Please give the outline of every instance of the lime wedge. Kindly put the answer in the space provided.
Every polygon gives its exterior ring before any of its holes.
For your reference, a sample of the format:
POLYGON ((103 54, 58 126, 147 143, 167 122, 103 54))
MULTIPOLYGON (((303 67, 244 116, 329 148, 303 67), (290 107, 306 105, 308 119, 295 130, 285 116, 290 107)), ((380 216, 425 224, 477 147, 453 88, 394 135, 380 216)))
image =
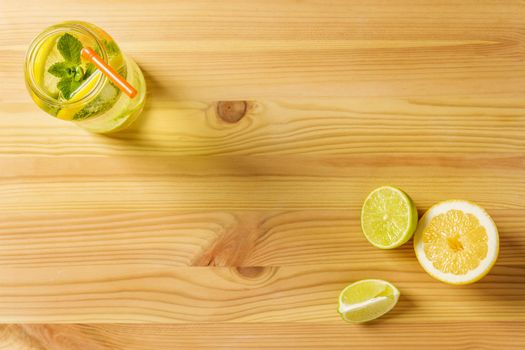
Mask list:
POLYGON ((394 285, 386 281, 375 279, 369 279, 356 282, 346 287, 339 295, 339 307, 338 311, 344 320, 351 323, 360 323, 370 321, 383 315, 392 309, 396 304, 399 298, 400 292, 394 285))
POLYGON ((398 247, 408 241, 416 230, 418 217, 416 208, 411 199, 402 191, 396 188, 388 186, 383 186, 372 191, 366 199, 363 205, 361 215, 361 226, 366 239, 373 245, 382 249, 390 249, 398 247))

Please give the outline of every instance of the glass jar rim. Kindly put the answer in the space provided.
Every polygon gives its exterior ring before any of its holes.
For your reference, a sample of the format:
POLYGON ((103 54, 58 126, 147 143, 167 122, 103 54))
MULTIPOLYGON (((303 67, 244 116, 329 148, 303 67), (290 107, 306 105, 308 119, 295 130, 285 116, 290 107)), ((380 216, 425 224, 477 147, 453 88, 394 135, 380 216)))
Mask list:
POLYGON ((40 86, 35 81, 33 65, 35 57, 42 44, 51 36, 61 32, 67 32, 67 30, 72 30, 80 33, 90 38, 97 44, 101 58, 108 64, 108 55, 104 46, 98 36, 93 30, 82 24, 82 22, 70 21, 72 22, 65 22, 48 27, 35 37, 32 41, 26 54, 25 65, 25 73, 27 85, 34 94, 45 103, 53 107, 61 107, 65 106, 72 107, 84 104, 95 98, 105 85, 108 80, 104 74, 93 89, 87 94, 75 102, 61 101, 52 97, 40 86))

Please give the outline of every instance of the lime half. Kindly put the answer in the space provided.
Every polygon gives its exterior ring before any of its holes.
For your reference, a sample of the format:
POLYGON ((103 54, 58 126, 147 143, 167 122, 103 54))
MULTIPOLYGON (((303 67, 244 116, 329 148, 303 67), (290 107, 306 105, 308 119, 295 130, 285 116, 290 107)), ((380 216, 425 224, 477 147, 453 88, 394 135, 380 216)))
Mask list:
POLYGON ((392 309, 396 304, 399 298, 400 292, 396 287, 387 281, 375 279, 369 279, 356 282, 346 287, 339 295, 339 307, 338 311, 343 319, 348 322, 355 323, 360 323, 369 321, 377 318, 383 315, 392 309))
POLYGON ((372 191, 368 196, 363 204, 361 216, 361 226, 366 239, 373 245, 382 249, 390 249, 398 247, 408 241, 416 230, 418 217, 416 208, 411 199, 402 191, 396 188, 388 186, 383 186, 372 191))

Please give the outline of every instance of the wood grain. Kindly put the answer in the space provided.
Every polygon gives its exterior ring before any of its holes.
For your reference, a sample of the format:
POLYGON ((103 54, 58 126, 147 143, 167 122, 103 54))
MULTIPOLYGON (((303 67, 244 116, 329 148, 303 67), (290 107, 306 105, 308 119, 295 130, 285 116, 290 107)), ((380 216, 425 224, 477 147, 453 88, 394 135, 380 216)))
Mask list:
POLYGON ((141 2, 115 1, 105 2, 103 11, 92 3, 79 1, 66 7, 61 0, 46 0, 45 16, 30 16, 27 9, 39 4, 38 0, 24 0, 24 7, 19 0, 3 0, 2 38, 0 64, 4 89, 12 91, 9 100, 20 102, 27 100, 20 67, 28 41, 44 27, 62 20, 81 17, 90 22, 97 23, 114 35, 119 44, 136 59, 150 79, 153 90, 170 99, 211 100, 240 100, 256 98, 379 96, 393 97, 438 96, 494 96, 524 93, 523 47, 525 9, 521 0, 464 1, 460 3, 454 0, 413 2, 404 0, 390 1, 331 0, 329 5, 319 1, 292 1, 270 0, 217 2, 212 0, 149 1, 147 7, 141 2))
POLYGON ((525 159, 524 155, 474 156, 453 156, 436 153, 433 157, 417 156, 377 155, 373 157, 360 155, 344 157, 262 157, 215 157, 211 158, 125 157, 99 158, 68 156, 66 161, 60 157, 41 157, 35 158, 0 156, 0 164, 10 172, 0 173, 1 209, 5 211, 29 211, 78 210, 94 208, 113 210, 238 209, 350 209, 358 211, 366 195, 374 188, 387 183, 401 187, 410 194, 422 210, 438 201, 453 198, 469 199, 490 209, 525 209, 525 201, 521 193, 525 190, 525 159))
POLYGON ((514 349, 525 340, 523 333, 524 322, 435 322, 408 324, 404 327, 397 324, 378 323, 370 324, 364 327, 348 327, 344 325, 328 325, 276 323, 272 324, 216 324, 212 327, 206 324, 172 325, 161 324, 155 325, 41 325, 1 326, 0 350, 39 350, 43 349, 64 350, 149 350, 153 348, 168 349, 279 349, 288 348, 315 349, 324 348, 347 349, 349 345, 361 349, 376 349, 388 343, 392 348, 407 349, 420 349, 431 344, 434 348, 463 350, 476 349, 484 350, 501 349, 514 349), (446 336, 441 332, 446 328, 446 336), (487 332, 493 336, 487 338, 487 332))
POLYGON ((388 321, 393 323, 422 322, 426 320, 443 321, 525 321, 525 277, 523 265, 513 266, 497 265, 483 281, 465 288, 454 288, 434 280, 423 271, 416 262, 390 264, 378 263, 335 264, 271 267, 169 267, 140 264, 120 264, 116 262, 101 269, 100 266, 71 266, 32 268, 16 267, 2 267, 0 277, 0 306, 3 322, 49 322, 66 323, 70 322, 141 323, 155 322, 178 323, 273 323, 277 322, 339 324, 341 320, 336 311, 339 292, 350 282, 371 277, 390 280, 401 290, 402 296, 395 309, 389 313, 388 321))
POLYGON ((91 134, 67 122, 46 118, 28 99, 22 103, 10 102, 0 104, 4 128, 0 130, 0 153, 18 157, 23 155, 34 156, 104 156, 109 155, 144 156, 247 155, 354 155, 390 153, 402 154, 469 153, 524 154, 525 141, 521 132, 525 127, 525 104, 521 98, 497 98, 475 95, 471 97, 398 99, 394 98, 355 98, 335 99, 331 98, 272 100, 249 100, 246 115, 236 124, 226 122, 217 115, 217 103, 213 101, 162 101, 153 96, 161 89, 153 86, 143 118, 135 128, 110 137, 91 134))
POLYGON ((525 102, 525 2, 520 0, 414 1, 399 0, 261 1, 164 0, 138 1, 64 1, 1 0, 0 9, 0 324, 0 350, 108 350, 246 348, 358 348, 515 349, 525 346, 525 102), (30 40, 46 26, 68 19, 83 19, 104 27, 143 69, 148 85, 147 105, 140 121, 127 131, 109 136, 96 135, 45 115, 31 102, 24 85, 22 62, 30 40), (384 184, 396 185, 410 193, 421 213, 437 201, 453 198, 471 199, 486 208, 498 225, 502 245, 498 262, 489 275, 472 286, 450 287, 434 280, 419 267, 410 243, 394 251, 376 250, 363 239, 359 226, 359 208, 370 190, 384 184), (388 279, 399 287, 403 296, 394 311, 365 327, 344 324, 335 312, 338 292, 351 281, 371 277, 388 279))
MULTIPOLYGON (((357 211, 337 210, 294 210, 288 211, 180 211, 171 212, 159 211, 120 212, 98 211, 0 213, 0 265, 11 268, 29 268, 73 266, 88 267, 113 264, 173 267, 194 266, 247 267, 254 266, 293 266, 339 264, 351 265, 384 264, 390 266, 416 262, 411 242, 393 251, 377 250, 364 239, 359 227, 359 215, 357 211)), ((525 214, 524 210, 494 210, 490 212, 497 223, 501 239, 501 246, 498 265, 524 267, 525 255, 525 246, 519 238, 525 227, 522 219, 525 214)))

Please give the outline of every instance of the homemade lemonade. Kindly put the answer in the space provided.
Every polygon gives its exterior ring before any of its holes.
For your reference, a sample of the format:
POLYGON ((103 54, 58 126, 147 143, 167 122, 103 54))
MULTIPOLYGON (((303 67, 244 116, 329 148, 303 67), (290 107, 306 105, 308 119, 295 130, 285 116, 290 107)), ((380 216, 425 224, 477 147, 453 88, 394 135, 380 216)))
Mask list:
POLYGON ((27 87, 33 99, 39 107, 49 114, 63 120, 72 121, 82 127, 94 132, 105 133, 123 129, 131 124, 141 112, 145 102, 146 86, 142 72, 135 62, 124 54, 116 43, 106 32, 94 25, 84 22, 72 21, 62 23, 48 28, 34 39, 28 51, 25 64, 25 74, 27 87), (104 65, 107 70, 112 70, 119 79, 136 90, 133 94, 125 93, 108 75, 104 70, 104 65), (89 49, 100 61, 91 61, 84 53, 89 49))

